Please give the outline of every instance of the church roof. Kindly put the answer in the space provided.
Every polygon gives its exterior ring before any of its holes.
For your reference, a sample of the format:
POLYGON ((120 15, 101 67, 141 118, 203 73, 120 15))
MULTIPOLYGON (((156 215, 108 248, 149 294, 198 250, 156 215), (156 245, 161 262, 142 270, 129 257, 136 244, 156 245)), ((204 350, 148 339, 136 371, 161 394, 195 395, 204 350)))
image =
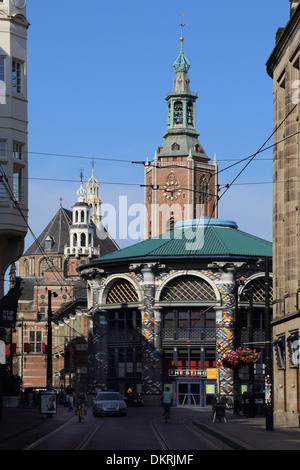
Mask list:
POLYGON ((196 221, 190 221, 176 225, 174 230, 141 242, 93 260, 97 263, 129 259, 133 262, 138 260, 150 258, 170 258, 174 257, 178 258, 197 257, 216 257, 220 258, 247 257, 272 257, 272 243, 243 231, 239 230, 235 222, 226 221, 215 219, 208 221, 205 217, 202 222, 196 221))
MULTIPOLYGON (((24 254, 23 256, 42 254, 64 254, 64 246, 69 246, 70 240, 69 230, 72 225, 72 211, 60 207, 59 209, 41 233, 24 254), (48 244, 46 250, 46 242, 47 238, 51 243, 48 244)), ((112 251, 118 250, 118 246, 105 229, 104 228, 105 235, 95 227, 94 246, 100 246, 100 253, 106 254, 112 251)))
POLYGON ((72 211, 60 207, 59 209, 41 233, 33 243, 24 254, 24 256, 34 255, 41 254, 45 252, 53 254, 64 254, 64 246, 69 243, 69 228, 72 223, 72 211), (52 241, 52 249, 45 251, 45 242, 48 236, 52 241))

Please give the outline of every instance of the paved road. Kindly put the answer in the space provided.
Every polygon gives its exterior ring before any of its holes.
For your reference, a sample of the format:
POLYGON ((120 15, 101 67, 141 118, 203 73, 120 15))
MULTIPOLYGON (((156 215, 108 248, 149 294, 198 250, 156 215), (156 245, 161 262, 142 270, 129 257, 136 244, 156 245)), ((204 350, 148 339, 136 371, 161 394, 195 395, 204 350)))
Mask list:
POLYGON ((206 434, 192 423, 195 414, 192 410, 172 409, 172 417, 167 424, 163 418, 159 409, 147 408, 128 408, 127 417, 94 417, 90 411, 81 423, 74 417, 52 432, 28 446, 27 449, 34 450, 103 450, 107 451, 114 450, 145 450, 149 451, 174 450, 180 451, 228 449, 229 447, 212 437, 206 434))
MULTIPOLYGON (((140 456, 142 451, 158 453, 191 453, 198 458, 198 464, 204 456, 201 450, 225 450, 229 449, 240 450, 300 450, 300 427, 290 428, 274 426, 274 432, 266 431, 266 423, 264 417, 247 418, 243 416, 234 416, 231 410, 226 411, 226 422, 212 422, 212 409, 192 408, 172 408, 172 414, 171 421, 166 424, 162 417, 160 408, 128 408, 128 417, 94 417, 91 408, 88 408, 88 415, 82 423, 78 422, 73 412, 69 412, 66 408, 59 406, 56 414, 50 419, 40 414, 38 409, 27 407, 4 409, 2 419, 0 423, 0 451, 31 450, 22 454, 21 463, 24 467, 24 458, 32 459, 33 455, 40 456, 35 450, 104 450, 97 454, 97 458, 101 457, 101 462, 107 456, 117 455, 118 451, 125 453, 136 451, 140 456)), ((214 462, 217 456, 223 454, 214 452, 214 462)), ((72 452, 72 456, 79 455, 72 452)))

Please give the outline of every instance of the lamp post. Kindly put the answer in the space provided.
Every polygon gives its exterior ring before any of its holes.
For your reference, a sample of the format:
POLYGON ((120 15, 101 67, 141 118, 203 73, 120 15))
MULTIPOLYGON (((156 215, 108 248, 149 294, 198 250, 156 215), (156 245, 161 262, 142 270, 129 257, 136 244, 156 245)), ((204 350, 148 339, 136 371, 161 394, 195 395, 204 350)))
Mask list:
MULTIPOLYGON (((255 415, 255 407, 254 384, 254 364, 250 362, 249 367, 249 417, 254 417, 255 415)), ((249 343, 253 345, 253 290, 251 286, 249 289, 249 313, 248 318, 249 324, 248 322, 249 332, 249 343)))
POLYGON ((272 359, 271 326, 270 303, 269 299, 270 283, 270 261, 269 257, 265 257, 265 313, 264 317, 265 327, 265 399, 266 421, 266 431, 274 431, 273 422, 273 368, 272 359))
POLYGON ((51 296, 56 297, 59 295, 54 292, 52 293, 50 289, 48 292, 48 315, 47 328, 48 326, 47 335, 47 389, 53 389, 53 373, 52 352, 52 315, 51 296))

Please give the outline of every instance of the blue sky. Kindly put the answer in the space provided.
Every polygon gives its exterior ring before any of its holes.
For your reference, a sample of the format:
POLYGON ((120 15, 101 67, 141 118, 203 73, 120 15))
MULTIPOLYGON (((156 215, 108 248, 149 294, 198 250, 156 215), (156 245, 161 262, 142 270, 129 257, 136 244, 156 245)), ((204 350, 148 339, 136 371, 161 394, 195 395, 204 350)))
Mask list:
MULTIPOLYGON (((166 93, 172 89, 174 74, 172 65, 179 53, 181 11, 184 15, 184 52, 191 64, 189 75, 192 91, 198 93, 196 126, 200 134, 200 141, 211 159, 216 152, 220 172, 219 184, 230 184, 244 165, 239 164, 224 170, 236 161, 254 154, 271 135, 273 127, 272 79, 267 75, 265 64, 274 47, 276 30, 285 25, 289 18, 289 0, 260 1, 224 0, 207 1, 199 0, 154 0, 150 2, 142 0, 116 0, 109 2, 98 0, 61 0, 49 3, 43 0, 27 0, 27 16, 31 25, 28 32, 29 138, 29 226, 37 237, 59 207, 59 198, 63 198, 63 206, 70 209, 76 201, 81 165, 85 181, 91 176, 91 160, 95 159, 95 176, 100 182, 101 202, 118 205, 118 196, 127 196, 129 203, 143 202, 144 167, 129 162, 153 159, 155 149, 164 142, 162 136, 166 129, 166 93)), ((272 236, 272 148, 256 157, 220 201, 219 217, 236 221, 240 229, 269 240, 272 236)), ((120 240, 116 237, 121 247, 134 241, 120 240)), ((33 242, 30 233, 26 239, 26 248, 33 242)))

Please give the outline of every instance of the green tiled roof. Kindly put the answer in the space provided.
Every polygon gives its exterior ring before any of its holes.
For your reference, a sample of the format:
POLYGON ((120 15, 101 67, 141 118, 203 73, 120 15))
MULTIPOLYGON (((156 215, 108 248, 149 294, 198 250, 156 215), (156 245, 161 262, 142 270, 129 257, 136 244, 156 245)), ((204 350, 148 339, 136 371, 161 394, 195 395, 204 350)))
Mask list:
POLYGON ((169 232, 108 254, 93 261, 97 262, 129 258, 156 257, 163 257, 174 256, 178 257, 197 256, 248 256, 252 257, 261 256, 272 256, 272 243, 242 231, 238 230, 234 222, 212 219, 209 224, 203 223, 199 225, 191 224, 175 227, 175 229, 169 232))

